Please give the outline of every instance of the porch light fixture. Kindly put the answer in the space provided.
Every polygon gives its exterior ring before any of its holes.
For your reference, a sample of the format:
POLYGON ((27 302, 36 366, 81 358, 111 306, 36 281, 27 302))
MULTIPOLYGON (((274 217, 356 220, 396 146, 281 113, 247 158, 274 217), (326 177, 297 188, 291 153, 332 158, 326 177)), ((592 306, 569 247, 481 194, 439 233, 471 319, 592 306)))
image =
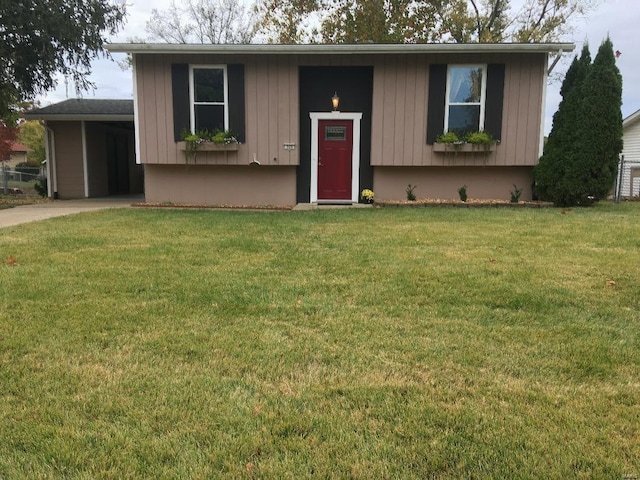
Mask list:
POLYGON ((336 91, 331 99, 333 110, 336 111, 338 110, 339 104, 340 99, 336 91))

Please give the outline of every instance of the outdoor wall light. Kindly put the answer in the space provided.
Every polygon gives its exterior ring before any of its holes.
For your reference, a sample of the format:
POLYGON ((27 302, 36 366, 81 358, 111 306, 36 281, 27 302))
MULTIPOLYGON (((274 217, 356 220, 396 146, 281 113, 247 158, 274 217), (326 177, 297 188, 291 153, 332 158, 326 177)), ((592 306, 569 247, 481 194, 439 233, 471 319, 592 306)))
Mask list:
POLYGON ((336 92, 332 98, 331 99, 333 110, 336 111, 338 110, 339 104, 340 99, 336 92))

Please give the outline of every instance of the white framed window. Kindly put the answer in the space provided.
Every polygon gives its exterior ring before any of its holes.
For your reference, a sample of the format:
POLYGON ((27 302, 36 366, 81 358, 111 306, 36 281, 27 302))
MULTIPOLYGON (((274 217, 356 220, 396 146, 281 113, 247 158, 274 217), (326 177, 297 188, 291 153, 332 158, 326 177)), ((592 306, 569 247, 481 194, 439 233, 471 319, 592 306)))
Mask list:
POLYGON ((485 105, 486 93, 486 80, 487 70, 486 65, 449 65, 447 75, 445 121, 444 132, 452 131, 458 133, 464 133, 475 132, 484 130, 485 105))
POLYGON ((227 69, 225 65, 190 65, 189 70, 190 121, 191 132, 206 130, 211 133, 217 130, 224 131, 229 130, 228 85, 227 69))

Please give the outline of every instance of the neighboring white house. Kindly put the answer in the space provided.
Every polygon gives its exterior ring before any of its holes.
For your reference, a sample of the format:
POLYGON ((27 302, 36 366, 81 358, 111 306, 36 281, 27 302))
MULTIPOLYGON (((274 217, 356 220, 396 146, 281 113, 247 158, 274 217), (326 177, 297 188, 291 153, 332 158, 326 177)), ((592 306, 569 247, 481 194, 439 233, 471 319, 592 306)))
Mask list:
POLYGON ((624 144, 622 154, 623 157, 621 171, 619 192, 621 197, 625 197, 640 196, 640 109, 623 120, 623 138, 624 144))

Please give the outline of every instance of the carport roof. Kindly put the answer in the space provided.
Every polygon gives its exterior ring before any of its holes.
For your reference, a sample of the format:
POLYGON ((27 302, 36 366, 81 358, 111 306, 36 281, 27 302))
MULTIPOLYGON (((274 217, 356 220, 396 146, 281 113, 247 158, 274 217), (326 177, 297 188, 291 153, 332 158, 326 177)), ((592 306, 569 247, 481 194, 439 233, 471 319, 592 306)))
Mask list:
POLYGON ((74 120, 97 121, 134 121, 134 107, 133 100, 119 99, 69 99, 61 102, 30 111, 24 116, 28 119, 53 120, 74 120))

